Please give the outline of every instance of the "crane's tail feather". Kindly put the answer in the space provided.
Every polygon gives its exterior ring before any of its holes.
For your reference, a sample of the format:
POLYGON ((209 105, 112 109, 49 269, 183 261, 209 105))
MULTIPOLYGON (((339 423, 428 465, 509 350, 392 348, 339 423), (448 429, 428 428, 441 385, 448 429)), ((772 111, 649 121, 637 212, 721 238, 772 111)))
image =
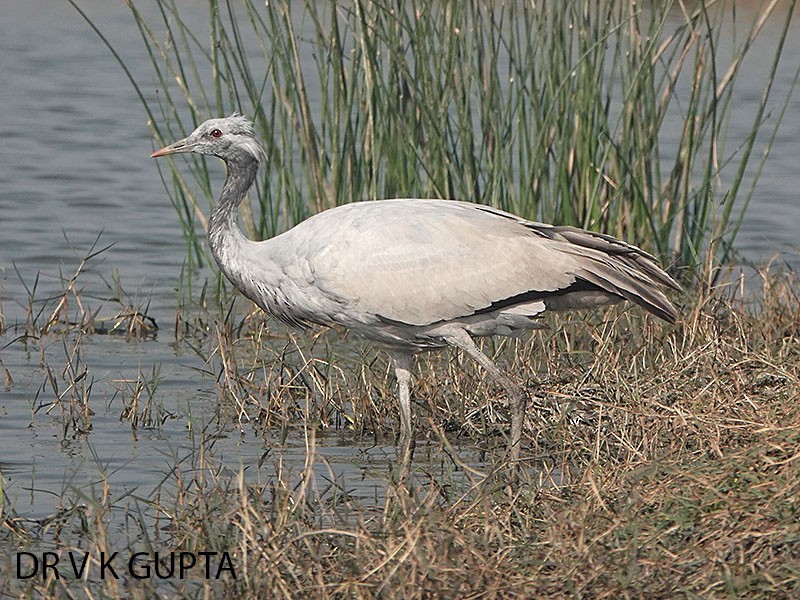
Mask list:
POLYGON ((582 269, 577 276, 605 291, 622 297, 642 307, 646 310, 671 323, 676 322, 678 311, 659 287, 667 287, 680 292, 682 287, 657 264, 655 257, 638 248, 611 236, 570 227, 554 227, 548 232, 553 239, 560 238, 567 242, 567 250, 580 259, 582 269))
POLYGON ((593 269, 586 269, 579 274, 581 278, 608 292, 615 294, 640 306, 648 311, 670 323, 674 323, 678 316, 678 311, 661 290, 652 285, 652 280, 641 280, 638 275, 620 270, 611 266, 601 266, 595 265, 593 269))

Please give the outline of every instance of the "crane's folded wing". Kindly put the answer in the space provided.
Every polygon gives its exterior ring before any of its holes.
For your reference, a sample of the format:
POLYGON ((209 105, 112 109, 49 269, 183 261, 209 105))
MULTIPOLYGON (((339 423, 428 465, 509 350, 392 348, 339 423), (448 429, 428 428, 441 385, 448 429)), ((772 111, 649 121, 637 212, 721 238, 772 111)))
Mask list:
POLYGON ((544 295, 567 288, 575 283, 580 260, 575 256, 558 250, 558 244, 537 235, 520 220, 507 218, 459 202, 397 200, 355 204, 347 212, 345 207, 324 213, 307 221, 310 237, 316 241, 305 250, 315 287, 334 298, 352 315, 361 319, 379 318, 419 326, 466 317, 516 298, 529 302, 541 291, 544 295), (335 216, 335 228, 328 228, 324 216, 335 216))

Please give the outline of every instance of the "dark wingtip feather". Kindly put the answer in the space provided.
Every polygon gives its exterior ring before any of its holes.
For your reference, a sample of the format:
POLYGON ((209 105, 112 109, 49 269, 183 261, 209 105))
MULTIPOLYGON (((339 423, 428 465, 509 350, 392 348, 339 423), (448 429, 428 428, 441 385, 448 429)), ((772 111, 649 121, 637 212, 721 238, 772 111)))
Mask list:
POLYGON ((676 291, 682 291, 680 284, 659 266, 656 258, 639 248, 611 236, 572 227, 552 227, 547 237, 559 237, 571 245, 575 254, 586 260, 580 277, 604 290, 622 297, 638 305, 660 318, 672 324, 676 322, 679 314, 677 309, 661 290, 659 286, 667 287, 676 291))

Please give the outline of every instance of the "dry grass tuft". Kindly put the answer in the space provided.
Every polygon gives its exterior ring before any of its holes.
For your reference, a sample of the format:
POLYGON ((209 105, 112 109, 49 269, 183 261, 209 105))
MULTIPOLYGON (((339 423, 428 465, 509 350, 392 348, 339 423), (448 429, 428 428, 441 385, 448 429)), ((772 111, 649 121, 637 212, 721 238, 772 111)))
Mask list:
MULTIPOLYGON (((67 276, 61 271, 55 276, 38 273, 32 283, 27 283, 20 272, 16 272, 27 292, 26 306, 27 310, 25 321, 13 327, 14 332, 30 338, 36 338, 40 336, 79 333, 122 335, 127 339, 154 337, 159 327, 154 319, 147 314, 148 302, 129 295, 123 288, 117 271, 110 282, 103 279, 104 293, 99 303, 94 291, 87 289, 91 284, 86 282, 95 262, 112 246, 97 247, 100 240, 99 235, 87 252, 79 261, 73 273, 67 276), (55 279, 57 283, 53 285, 48 281, 46 296, 41 298, 40 286, 43 279, 55 279), (108 304, 115 308, 112 314, 106 314, 108 304), (93 301, 99 305, 94 307, 89 303, 93 301)), ((5 324, 0 313, 0 334, 4 333, 5 324)))

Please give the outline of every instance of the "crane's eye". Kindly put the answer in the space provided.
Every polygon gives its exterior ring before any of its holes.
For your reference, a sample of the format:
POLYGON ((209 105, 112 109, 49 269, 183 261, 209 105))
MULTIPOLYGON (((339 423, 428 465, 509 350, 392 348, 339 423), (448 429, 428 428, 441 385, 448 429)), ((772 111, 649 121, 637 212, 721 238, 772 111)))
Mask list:
POLYGON ((220 129, 214 129, 210 131, 210 136, 214 138, 218 138, 222 136, 222 133, 220 129))

